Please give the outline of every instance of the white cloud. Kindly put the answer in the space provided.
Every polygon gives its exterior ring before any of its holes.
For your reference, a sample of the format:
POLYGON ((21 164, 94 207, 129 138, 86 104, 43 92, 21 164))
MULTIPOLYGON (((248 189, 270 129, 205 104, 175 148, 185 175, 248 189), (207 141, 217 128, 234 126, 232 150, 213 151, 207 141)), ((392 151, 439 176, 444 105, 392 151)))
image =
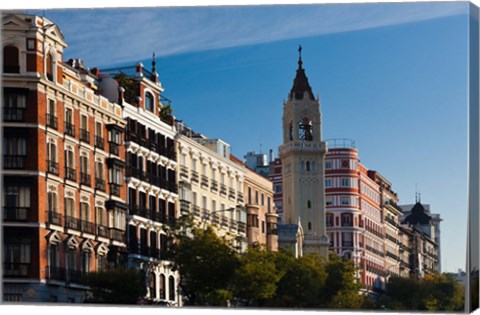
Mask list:
POLYGON ((276 6, 215 7, 173 8, 89 9, 79 10, 47 11, 46 16, 59 24, 70 46, 66 52, 67 56, 84 58, 88 65, 109 65, 129 61, 133 62, 150 56, 154 50, 158 56, 195 51, 231 47, 303 37, 371 28, 443 17, 467 12, 468 3, 448 3, 353 4, 330 4, 316 5, 276 6))

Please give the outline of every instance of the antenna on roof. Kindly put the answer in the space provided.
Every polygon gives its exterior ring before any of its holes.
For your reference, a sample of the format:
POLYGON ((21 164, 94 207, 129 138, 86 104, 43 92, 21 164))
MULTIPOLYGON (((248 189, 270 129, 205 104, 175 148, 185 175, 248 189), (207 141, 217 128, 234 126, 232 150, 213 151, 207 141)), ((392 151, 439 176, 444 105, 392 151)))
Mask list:
POLYGON ((152 73, 155 74, 156 72, 156 65, 155 56, 155 52, 153 52, 152 61, 152 73))

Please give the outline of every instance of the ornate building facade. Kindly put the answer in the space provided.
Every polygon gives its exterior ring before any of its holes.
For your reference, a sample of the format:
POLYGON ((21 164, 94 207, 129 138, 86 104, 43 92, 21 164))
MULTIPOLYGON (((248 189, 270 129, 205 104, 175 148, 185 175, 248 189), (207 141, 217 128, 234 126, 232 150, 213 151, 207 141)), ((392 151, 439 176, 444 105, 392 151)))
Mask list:
POLYGON ((121 106, 99 95, 96 83, 97 76, 73 61, 63 62, 63 52, 67 45, 60 30, 53 22, 38 16, 22 14, 2 14, 2 29, 3 69, 2 75, 4 97, 3 118, 4 151, 3 156, 3 219, 4 245, 3 280, 5 301, 57 302, 83 302, 85 295, 80 280, 85 273, 116 266, 122 262, 125 250, 126 190, 123 184, 125 152, 122 145, 124 136, 122 131, 125 125, 121 106))

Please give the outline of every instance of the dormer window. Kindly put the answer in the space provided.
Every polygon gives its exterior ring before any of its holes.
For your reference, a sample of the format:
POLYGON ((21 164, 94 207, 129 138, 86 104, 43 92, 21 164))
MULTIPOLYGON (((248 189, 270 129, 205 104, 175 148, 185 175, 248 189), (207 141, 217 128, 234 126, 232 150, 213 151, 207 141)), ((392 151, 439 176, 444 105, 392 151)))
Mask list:
POLYGON ((149 111, 154 112, 154 97, 152 93, 148 92, 146 92, 145 95, 145 109, 149 111))
POLYGON ((6 73, 19 73, 20 68, 19 65, 19 52, 18 48, 14 46, 9 45, 4 47, 3 52, 3 72, 6 73))

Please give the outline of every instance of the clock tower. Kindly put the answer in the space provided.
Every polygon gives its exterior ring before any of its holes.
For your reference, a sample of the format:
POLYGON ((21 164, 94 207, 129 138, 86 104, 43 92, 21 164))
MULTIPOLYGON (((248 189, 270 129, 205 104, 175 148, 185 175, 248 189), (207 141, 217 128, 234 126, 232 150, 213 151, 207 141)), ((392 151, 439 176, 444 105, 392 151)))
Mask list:
POLYGON ((322 141, 321 132, 321 118, 319 97, 315 98, 302 65, 301 50, 300 45, 298 67, 292 88, 283 106, 283 143, 279 148, 279 154, 282 164, 284 224, 294 224, 300 221, 304 232, 304 253, 314 252, 319 254, 327 259, 329 242, 326 232, 325 217, 325 193, 324 158, 327 151, 326 143, 322 141))

